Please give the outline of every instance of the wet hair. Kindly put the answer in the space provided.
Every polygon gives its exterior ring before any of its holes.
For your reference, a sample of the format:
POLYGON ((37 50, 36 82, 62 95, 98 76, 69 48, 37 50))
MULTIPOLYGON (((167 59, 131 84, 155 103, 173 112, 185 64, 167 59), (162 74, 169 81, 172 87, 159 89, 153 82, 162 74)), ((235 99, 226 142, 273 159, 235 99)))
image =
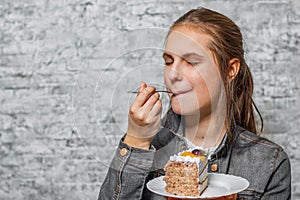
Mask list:
POLYGON ((230 139, 232 139, 232 134, 233 128, 237 125, 242 127, 258 135, 263 128, 263 120, 259 111, 252 98, 253 92, 253 79, 249 68, 245 60, 244 55, 243 38, 239 27, 229 18, 217 12, 204 8, 200 8, 191 10, 183 15, 178 20, 174 22, 169 31, 171 31, 178 27, 183 26, 188 27, 193 29, 193 31, 210 35, 211 39, 208 43, 208 49, 213 53, 216 64, 219 66, 220 73, 223 80, 227 99, 226 112, 226 118, 225 120, 227 132, 230 139), (240 59, 240 68, 235 78, 230 81, 228 74, 229 61, 234 58, 240 59), (255 118, 255 109, 260 119, 261 130, 258 129, 258 123, 255 118))

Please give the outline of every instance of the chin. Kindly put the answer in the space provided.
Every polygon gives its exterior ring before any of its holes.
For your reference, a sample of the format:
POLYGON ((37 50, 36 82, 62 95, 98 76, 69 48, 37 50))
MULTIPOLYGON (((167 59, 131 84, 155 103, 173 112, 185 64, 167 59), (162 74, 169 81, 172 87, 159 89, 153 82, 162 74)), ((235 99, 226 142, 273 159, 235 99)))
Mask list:
POLYGON ((177 107, 173 107, 172 105, 172 108, 173 112, 179 115, 182 115, 182 112, 180 108, 178 109, 177 107))
POLYGON ((178 105, 179 104, 172 103, 171 105, 172 109, 174 112, 175 113, 179 115, 191 115, 198 111, 196 111, 193 109, 192 108, 178 105))

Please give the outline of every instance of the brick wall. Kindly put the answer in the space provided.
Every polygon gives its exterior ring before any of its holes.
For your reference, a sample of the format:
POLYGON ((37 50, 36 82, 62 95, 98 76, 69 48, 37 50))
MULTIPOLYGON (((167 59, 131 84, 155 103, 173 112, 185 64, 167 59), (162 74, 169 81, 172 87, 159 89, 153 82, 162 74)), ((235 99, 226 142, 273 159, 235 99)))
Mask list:
POLYGON ((40 0, 0 0, 0 194, 0 199, 74 199, 96 199, 97 195, 116 145, 126 127, 127 108, 134 97, 125 92, 129 89, 135 89, 140 81, 145 80, 162 88, 161 56, 163 37, 170 24, 183 13, 194 7, 202 6, 217 10, 233 19, 241 28, 245 37, 248 63, 253 73, 255 84, 255 99, 265 119, 265 136, 284 146, 291 159, 293 176, 292 181, 293 199, 300 199, 300 160, 299 147, 300 143, 299 128, 299 72, 300 54, 299 50, 300 34, 300 2, 296 0, 248 0, 241 2, 237 0, 205 1, 161 1, 147 0, 138 1, 130 0, 114 1, 86 0, 58 0, 54 1, 40 0))

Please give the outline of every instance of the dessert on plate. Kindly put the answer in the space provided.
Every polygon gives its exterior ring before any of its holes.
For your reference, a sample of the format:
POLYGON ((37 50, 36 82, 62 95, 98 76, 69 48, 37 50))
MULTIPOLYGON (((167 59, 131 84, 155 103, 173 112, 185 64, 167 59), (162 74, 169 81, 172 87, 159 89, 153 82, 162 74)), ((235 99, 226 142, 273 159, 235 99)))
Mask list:
POLYGON ((188 196, 200 196, 207 187, 208 185, 208 176, 207 169, 208 163, 206 153, 205 151, 198 149, 191 149, 186 151, 180 152, 176 155, 171 156, 164 168, 165 174, 164 180, 166 184, 165 190, 170 193, 175 195, 188 196))

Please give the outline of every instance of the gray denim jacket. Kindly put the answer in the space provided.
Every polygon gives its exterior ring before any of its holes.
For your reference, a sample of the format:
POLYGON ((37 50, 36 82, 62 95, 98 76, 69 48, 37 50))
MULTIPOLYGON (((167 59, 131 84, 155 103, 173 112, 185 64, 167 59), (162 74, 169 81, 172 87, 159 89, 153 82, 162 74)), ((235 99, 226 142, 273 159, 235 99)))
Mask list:
MULTIPOLYGON (((238 126, 234 128, 233 140, 235 142, 230 142, 226 134, 222 142, 212 155, 208 165, 209 172, 212 172, 211 167, 213 164, 214 172, 234 175, 246 178, 250 184, 246 190, 238 194, 238 199, 263 199, 282 200, 291 198, 291 171, 289 158, 282 148, 276 144, 266 139, 256 135, 238 126)), ((149 200, 164 200, 167 198, 155 194, 149 191, 146 187, 146 183, 153 178, 164 175, 163 168, 170 156, 188 148, 185 140, 183 134, 180 117, 171 111, 169 111, 163 123, 165 128, 161 129, 152 142, 152 149, 148 151, 131 147, 120 141, 118 148, 109 168, 107 175, 99 193, 98 200, 138 200, 142 199, 149 200)))

